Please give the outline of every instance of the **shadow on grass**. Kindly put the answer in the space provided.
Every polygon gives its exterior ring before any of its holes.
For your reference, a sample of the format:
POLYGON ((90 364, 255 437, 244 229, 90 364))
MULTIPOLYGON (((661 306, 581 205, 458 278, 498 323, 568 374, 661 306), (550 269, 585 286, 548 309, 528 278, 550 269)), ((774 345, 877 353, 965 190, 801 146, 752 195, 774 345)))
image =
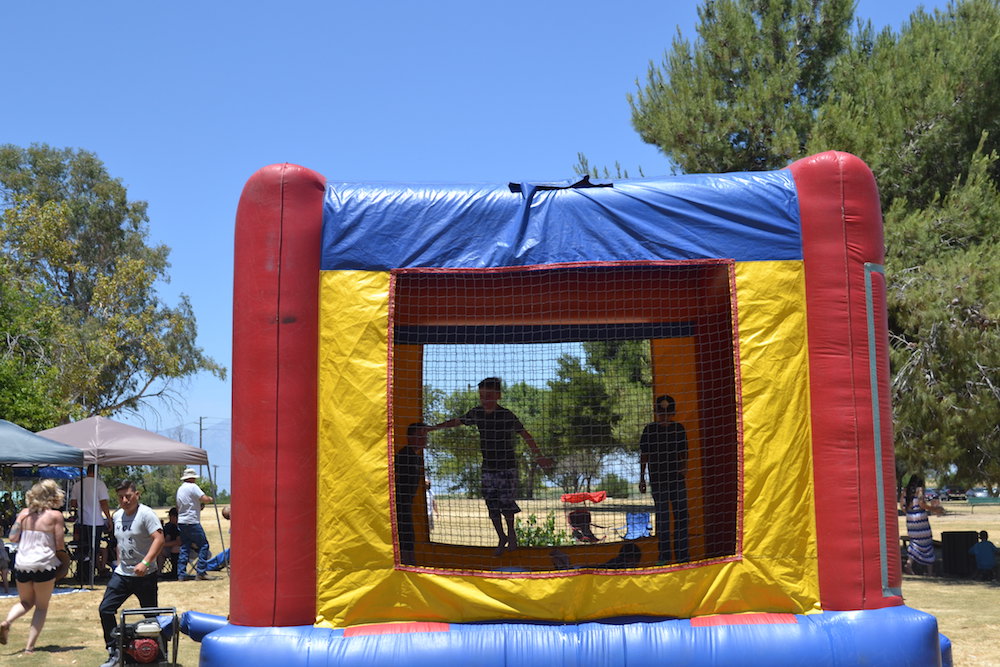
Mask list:
POLYGON ((47 645, 41 646, 36 645, 35 650, 36 655, 40 653, 63 653, 75 651, 87 650, 89 648, 81 645, 77 646, 47 645))
POLYGON ((984 581, 967 578, 944 577, 917 575, 909 575, 903 574, 903 582, 925 582, 923 583, 945 586, 975 586, 987 588, 1000 588, 1000 582, 995 580, 991 581, 984 581))
MULTIPOLYGON (((68 646, 49 644, 50 645, 36 646, 34 653, 30 656, 35 658, 42 657, 46 654, 60 654, 69 653, 77 651, 88 651, 91 647, 80 645, 68 646)), ((0 662, 7 664, 5 659, 23 655, 23 650, 18 649, 8 653, 0 652, 0 662)), ((175 667, 184 667, 184 663, 178 660, 175 667)), ((25 658, 29 654, 24 654, 25 658)))

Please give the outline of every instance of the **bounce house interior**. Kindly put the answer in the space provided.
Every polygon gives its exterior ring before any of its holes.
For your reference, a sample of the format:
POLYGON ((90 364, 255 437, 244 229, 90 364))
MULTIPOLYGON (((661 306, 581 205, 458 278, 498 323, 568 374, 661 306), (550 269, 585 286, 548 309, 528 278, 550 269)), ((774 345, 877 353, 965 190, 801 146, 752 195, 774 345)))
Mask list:
POLYGON ((233 384, 233 518, 230 617, 186 613, 183 628, 201 643, 202 665, 573 665, 949 665, 950 645, 931 616, 903 604, 896 516, 881 215, 875 179, 861 159, 829 151, 771 172, 688 175, 633 180, 451 185, 342 183, 293 164, 266 166, 249 180, 240 199, 236 229, 233 384))

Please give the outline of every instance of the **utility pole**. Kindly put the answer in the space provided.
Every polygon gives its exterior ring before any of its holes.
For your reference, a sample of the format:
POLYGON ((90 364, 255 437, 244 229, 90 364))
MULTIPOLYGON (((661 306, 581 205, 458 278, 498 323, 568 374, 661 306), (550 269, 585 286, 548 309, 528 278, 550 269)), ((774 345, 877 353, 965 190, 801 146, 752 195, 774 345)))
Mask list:
MULTIPOLYGON (((199 416, 199 432, 198 445, 200 449, 204 449, 202 440, 203 436, 203 423, 204 417, 199 416)), ((199 463, 199 476, 201 476, 201 466, 199 463)))

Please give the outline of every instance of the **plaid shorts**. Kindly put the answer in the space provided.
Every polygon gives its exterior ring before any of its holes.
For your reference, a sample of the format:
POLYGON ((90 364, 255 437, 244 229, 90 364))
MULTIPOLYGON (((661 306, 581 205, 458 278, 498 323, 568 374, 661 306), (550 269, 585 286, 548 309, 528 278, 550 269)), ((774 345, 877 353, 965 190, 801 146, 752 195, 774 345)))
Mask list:
POLYGON ((517 470, 505 470, 489 471, 483 470, 482 475, 482 494, 486 502, 487 507, 491 515, 500 514, 514 514, 522 511, 515 501, 517 482, 517 470))

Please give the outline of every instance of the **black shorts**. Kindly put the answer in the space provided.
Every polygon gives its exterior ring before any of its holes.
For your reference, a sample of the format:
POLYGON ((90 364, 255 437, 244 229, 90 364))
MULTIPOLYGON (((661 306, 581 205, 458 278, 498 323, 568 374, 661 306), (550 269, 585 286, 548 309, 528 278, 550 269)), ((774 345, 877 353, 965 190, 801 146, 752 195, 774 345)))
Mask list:
POLYGON ((14 573, 15 580, 20 583, 29 583, 27 582, 43 583, 55 579, 55 568, 41 571, 24 571, 18 570, 15 566, 14 573))
POLYGON ((504 514, 514 514, 522 511, 515 500, 517 484, 517 470, 502 470, 494 471, 484 470, 481 477, 482 481, 482 494, 491 515, 504 514))

